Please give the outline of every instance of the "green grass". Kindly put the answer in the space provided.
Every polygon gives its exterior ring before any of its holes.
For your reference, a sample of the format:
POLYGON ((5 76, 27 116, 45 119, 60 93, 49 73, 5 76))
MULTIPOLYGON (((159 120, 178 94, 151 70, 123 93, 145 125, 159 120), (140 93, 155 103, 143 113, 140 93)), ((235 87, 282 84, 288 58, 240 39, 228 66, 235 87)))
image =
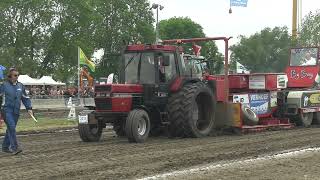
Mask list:
MULTIPOLYGON (((58 128, 73 127, 77 126, 77 122, 76 120, 60 119, 54 119, 42 118, 38 118, 38 123, 35 123, 31 118, 29 119, 19 119, 17 127, 17 132, 26 131, 37 131, 54 129, 58 128)), ((6 128, 5 124, 2 125, 4 126, 0 129, 0 133, 4 133, 6 128)))

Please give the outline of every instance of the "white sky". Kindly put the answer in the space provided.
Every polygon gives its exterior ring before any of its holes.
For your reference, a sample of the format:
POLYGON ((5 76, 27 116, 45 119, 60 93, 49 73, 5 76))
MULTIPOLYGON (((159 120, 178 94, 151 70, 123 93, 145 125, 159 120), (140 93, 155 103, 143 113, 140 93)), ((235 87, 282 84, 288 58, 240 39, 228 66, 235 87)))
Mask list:
MULTIPOLYGON (((284 26, 288 26, 291 33, 292 15, 292 0, 248 0, 248 7, 232 7, 233 13, 229 15, 229 0, 150 0, 150 3, 158 3, 164 6, 163 10, 159 12, 159 20, 166 19, 176 16, 179 17, 183 16, 184 17, 188 16, 203 27, 204 31, 207 36, 232 36, 235 38, 229 42, 233 44, 237 42, 237 37, 240 35, 244 35, 248 36, 261 30, 266 27, 284 26)), ((320 0, 302 0, 302 18, 311 11, 315 11, 320 8, 320 0)), ((217 43, 220 51, 224 53, 224 43, 217 43)))
MULTIPOLYGON (((233 13, 229 15, 229 8, 230 0, 149 0, 150 4, 155 3, 163 5, 164 9, 159 12, 159 20, 168 19, 175 16, 180 17, 189 17, 194 21, 202 26, 206 35, 209 37, 216 36, 231 36, 234 38, 230 41, 230 45, 234 44, 238 42, 237 37, 241 35, 249 36, 267 27, 283 26, 287 26, 291 33, 292 15, 292 0, 248 0, 248 7, 232 7, 233 13)), ((316 10, 320 10, 320 0, 302 0, 302 18, 311 11, 315 12, 316 10)), ((216 42, 220 52, 224 53, 224 42, 216 42)), ((101 51, 94 53, 94 59, 100 59, 104 51, 101 51)))

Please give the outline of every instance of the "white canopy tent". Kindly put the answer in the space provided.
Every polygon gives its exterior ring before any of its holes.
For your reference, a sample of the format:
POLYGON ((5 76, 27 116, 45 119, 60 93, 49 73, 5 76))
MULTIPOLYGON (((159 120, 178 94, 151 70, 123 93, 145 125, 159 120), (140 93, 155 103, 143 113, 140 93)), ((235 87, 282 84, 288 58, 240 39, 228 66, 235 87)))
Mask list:
POLYGON ((20 75, 18 79, 18 81, 25 85, 46 85, 59 86, 63 86, 67 84, 64 83, 55 81, 51 76, 43 76, 42 78, 38 79, 34 79, 27 75, 20 75))
POLYGON ((18 77, 18 81, 25 85, 42 85, 44 84, 37 79, 34 79, 27 75, 21 75, 18 77))
POLYGON ((67 85, 64 83, 58 82, 54 80, 53 79, 51 76, 44 76, 40 78, 39 81, 43 83, 45 85, 67 85))

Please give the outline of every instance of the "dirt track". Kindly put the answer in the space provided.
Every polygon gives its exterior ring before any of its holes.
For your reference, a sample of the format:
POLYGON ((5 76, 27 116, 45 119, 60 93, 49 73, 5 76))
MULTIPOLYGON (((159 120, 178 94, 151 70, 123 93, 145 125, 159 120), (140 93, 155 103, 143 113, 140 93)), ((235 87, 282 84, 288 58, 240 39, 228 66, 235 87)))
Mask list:
MULTIPOLYGON (((16 156, 9 156, 3 153, 0 154, 0 179, 62 179, 66 178, 79 179, 125 179, 140 178, 166 172, 187 168, 198 165, 216 162, 256 157, 262 155, 281 151, 291 149, 310 147, 320 147, 320 128, 311 128, 309 129, 299 129, 284 131, 275 131, 257 134, 238 136, 227 136, 211 137, 200 139, 169 139, 165 137, 157 138, 150 138, 146 144, 129 144, 125 138, 112 137, 115 135, 109 132, 105 133, 101 142, 95 143, 85 143, 81 142, 77 132, 71 132, 46 134, 18 137, 24 148, 23 154, 16 156)), ((274 179, 271 174, 270 179, 274 179)))

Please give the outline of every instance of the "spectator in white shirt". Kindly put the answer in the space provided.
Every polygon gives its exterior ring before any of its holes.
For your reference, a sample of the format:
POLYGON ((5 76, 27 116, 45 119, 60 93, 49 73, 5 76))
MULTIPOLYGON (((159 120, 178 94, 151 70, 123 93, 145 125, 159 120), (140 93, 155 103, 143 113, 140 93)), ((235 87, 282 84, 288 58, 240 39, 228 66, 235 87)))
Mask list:
POLYGON ((305 59, 303 61, 302 66, 315 65, 316 65, 316 59, 312 57, 310 53, 308 51, 305 56, 305 59))

